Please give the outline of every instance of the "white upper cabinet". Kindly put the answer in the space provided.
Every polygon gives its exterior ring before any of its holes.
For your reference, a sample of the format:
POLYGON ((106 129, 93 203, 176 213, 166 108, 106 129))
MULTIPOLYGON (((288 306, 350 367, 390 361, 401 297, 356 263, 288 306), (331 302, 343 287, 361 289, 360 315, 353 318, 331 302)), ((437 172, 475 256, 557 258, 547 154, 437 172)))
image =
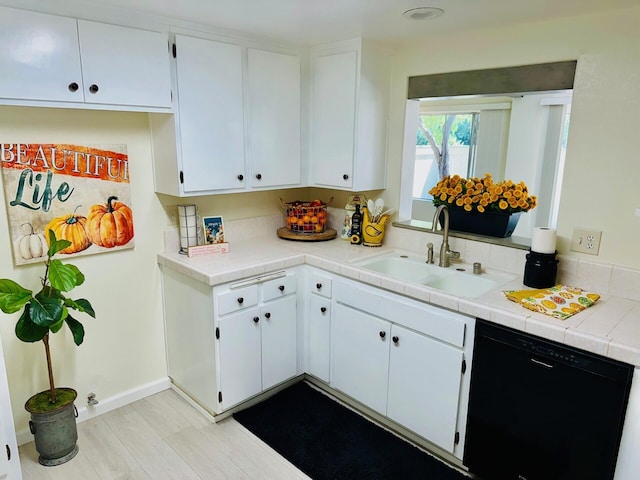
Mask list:
POLYGON ((246 47, 242 45, 180 35, 176 35, 176 74, 177 96, 175 101, 176 119, 163 115, 152 115, 151 121, 154 150, 155 188, 157 192, 177 196, 207 195, 300 186, 301 180, 301 56, 246 47))
POLYGON ((176 55, 179 131, 178 140, 184 194, 194 194, 219 190, 236 190, 245 188, 244 118, 242 51, 240 46, 180 35, 176 35, 176 55))
POLYGON ((83 102, 82 77, 78 44, 77 24, 75 19, 0 7, 0 93, 0 97, 7 99, 42 100, 73 102, 83 102))
POLYGON ((356 191, 386 188, 386 165, 387 129, 390 77, 390 65, 388 52, 371 43, 359 39, 315 48, 311 53, 312 73, 310 138, 310 185, 356 191))
POLYGON ((249 154, 251 173, 251 186, 255 188, 294 185, 300 184, 301 178, 300 148, 301 143, 300 58, 296 56, 255 49, 248 49, 249 154))
POLYGON ((159 107, 171 107, 171 88, 169 64, 168 41, 167 36, 161 33, 105 24, 101 23, 78 20, 78 27, 85 103, 159 107))
POLYGON ((141 30, 45 14, 0 7, 0 86, 0 98, 11 101, 54 102, 71 102, 64 106, 75 107, 94 105, 109 105, 117 109, 169 109, 171 105, 171 88, 167 36, 161 33, 141 30))

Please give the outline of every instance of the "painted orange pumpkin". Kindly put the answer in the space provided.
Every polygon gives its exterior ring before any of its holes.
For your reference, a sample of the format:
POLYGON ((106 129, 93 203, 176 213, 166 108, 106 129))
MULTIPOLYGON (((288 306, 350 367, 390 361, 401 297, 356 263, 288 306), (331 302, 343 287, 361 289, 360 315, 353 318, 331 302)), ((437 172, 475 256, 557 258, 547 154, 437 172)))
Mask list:
POLYGON ((55 218, 49 222, 45 228, 45 237, 49 242, 49 230, 53 230, 58 240, 64 239, 71 242, 70 246, 60 251, 59 253, 66 254, 76 253, 84 250, 90 246, 91 242, 85 231, 85 225, 87 221, 86 217, 78 215, 75 212, 71 214, 55 218))
POLYGON ((119 202, 115 196, 110 196, 107 200, 106 204, 98 204, 91 207, 87 219, 86 229, 88 237, 94 244, 108 248, 125 245, 133 238, 134 234, 132 212, 130 208, 126 204, 119 202))

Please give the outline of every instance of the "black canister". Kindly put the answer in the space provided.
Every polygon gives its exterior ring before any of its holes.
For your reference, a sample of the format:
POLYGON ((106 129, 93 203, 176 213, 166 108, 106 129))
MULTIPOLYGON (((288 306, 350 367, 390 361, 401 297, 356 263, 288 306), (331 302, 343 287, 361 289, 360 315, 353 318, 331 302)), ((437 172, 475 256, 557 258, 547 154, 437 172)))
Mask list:
POLYGON ((548 288, 556 285, 557 269, 557 265, 559 261, 556 258, 556 252, 548 254, 531 251, 526 256, 526 260, 523 283, 527 286, 535 288, 548 288))

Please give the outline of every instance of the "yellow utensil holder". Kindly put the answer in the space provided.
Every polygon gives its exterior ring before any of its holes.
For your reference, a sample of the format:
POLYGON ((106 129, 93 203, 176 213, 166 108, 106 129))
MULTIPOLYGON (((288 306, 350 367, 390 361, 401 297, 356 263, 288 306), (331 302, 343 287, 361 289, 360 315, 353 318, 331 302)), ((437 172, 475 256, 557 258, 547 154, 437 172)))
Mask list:
POLYGON ((364 208, 362 232, 363 238, 363 243, 365 246, 378 247, 382 245, 385 231, 385 226, 389 216, 388 214, 382 215, 377 223, 372 222, 370 216, 368 209, 364 208))

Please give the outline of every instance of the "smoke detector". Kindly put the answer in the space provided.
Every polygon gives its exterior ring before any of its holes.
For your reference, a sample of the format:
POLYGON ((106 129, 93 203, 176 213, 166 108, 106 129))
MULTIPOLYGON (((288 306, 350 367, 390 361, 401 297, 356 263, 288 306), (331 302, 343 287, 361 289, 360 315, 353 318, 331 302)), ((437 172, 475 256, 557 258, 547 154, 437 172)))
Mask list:
POLYGON ((403 16, 408 19, 413 20, 427 20, 436 18, 440 16, 444 13, 444 10, 434 7, 418 7, 407 10, 403 12, 403 16))

